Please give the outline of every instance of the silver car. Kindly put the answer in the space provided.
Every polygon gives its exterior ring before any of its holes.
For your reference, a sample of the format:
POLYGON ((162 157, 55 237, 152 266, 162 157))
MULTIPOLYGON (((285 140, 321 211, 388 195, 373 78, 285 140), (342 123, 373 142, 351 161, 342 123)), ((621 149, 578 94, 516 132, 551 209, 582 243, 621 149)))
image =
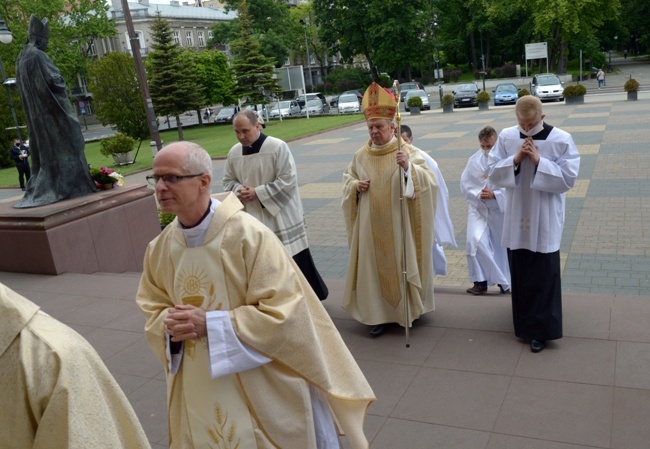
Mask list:
POLYGON ((360 104, 358 96, 354 94, 342 94, 338 100, 338 113, 356 113, 360 112, 360 104))
POLYGON ((286 101, 280 101, 279 105, 275 105, 271 110, 270 115, 271 118, 279 118, 280 114, 284 119, 286 117, 299 116, 301 112, 300 106, 299 106, 297 101, 293 100, 288 100, 286 101))
POLYGON ((422 110, 430 110, 429 94, 428 94, 423 90, 410 90, 406 92, 404 104, 405 104, 405 110, 408 111, 411 109, 408 106, 408 100, 413 97, 417 96, 421 98, 422 104, 422 110))
POLYGON ((306 107, 301 110, 301 114, 306 115, 308 111, 310 115, 321 115, 325 114, 329 112, 329 107, 327 104, 327 111, 325 108, 326 105, 323 104, 322 100, 317 98, 317 99, 308 100, 306 107))
POLYGON ((541 74, 533 77, 530 86, 530 91, 532 95, 538 97, 541 101, 550 100, 557 100, 561 101, 564 100, 563 93, 563 84, 557 75, 551 74, 541 74))

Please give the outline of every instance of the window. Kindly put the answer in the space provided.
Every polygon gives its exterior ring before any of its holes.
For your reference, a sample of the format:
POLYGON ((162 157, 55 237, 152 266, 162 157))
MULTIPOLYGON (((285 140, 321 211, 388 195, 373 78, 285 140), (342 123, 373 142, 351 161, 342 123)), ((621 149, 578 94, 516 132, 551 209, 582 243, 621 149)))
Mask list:
POLYGON ((204 31, 197 31, 197 38, 199 47, 205 47, 204 31))
POLYGON ((174 31, 173 34, 173 39, 175 43, 180 45, 181 44, 180 37, 180 31, 174 31))
POLYGON ((192 47, 193 45, 193 38, 192 31, 186 31, 186 42, 188 47, 192 47))
POLYGON ((208 38, 210 41, 213 37, 213 33, 212 30, 209 30, 208 33, 208 38))
MULTIPOLYGON (((145 50, 145 48, 144 35, 142 31, 136 30, 135 31, 136 35, 138 39, 140 49, 145 50)), ((125 33, 126 45, 127 49, 132 55, 132 50, 131 43, 128 32, 125 33)))

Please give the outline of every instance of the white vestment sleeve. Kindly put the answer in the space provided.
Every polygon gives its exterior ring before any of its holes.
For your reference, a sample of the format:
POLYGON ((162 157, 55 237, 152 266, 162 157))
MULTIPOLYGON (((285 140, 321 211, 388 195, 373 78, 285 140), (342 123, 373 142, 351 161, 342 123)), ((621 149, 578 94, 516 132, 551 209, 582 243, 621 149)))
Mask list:
POLYGON ((404 175, 406 178, 406 184, 404 194, 405 198, 414 199, 415 197, 415 190, 413 182, 411 175, 411 169, 412 165, 409 161, 409 164, 408 169, 404 171, 404 175))
POLYGON ((206 321, 211 378, 216 378, 252 369, 263 365, 272 361, 272 360, 244 346, 236 336, 228 311, 210 311, 206 313, 206 321))

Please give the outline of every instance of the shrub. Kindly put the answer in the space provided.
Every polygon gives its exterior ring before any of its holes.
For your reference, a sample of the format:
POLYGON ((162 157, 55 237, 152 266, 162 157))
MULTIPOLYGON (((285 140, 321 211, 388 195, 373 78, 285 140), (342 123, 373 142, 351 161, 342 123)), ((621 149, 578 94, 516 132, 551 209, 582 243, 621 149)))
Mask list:
POLYGON ((122 133, 117 133, 115 135, 103 138, 100 142, 100 153, 106 157, 113 155, 111 154, 127 153, 133 150, 136 142, 132 137, 122 133))
POLYGON ((506 78, 512 78, 516 76, 516 65, 508 63, 507 63, 502 66, 503 72, 503 76, 506 78))
POLYGON ((581 96, 586 94, 586 87, 580 84, 575 84, 577 85, 568 85, 564 88, 563 92, 563 96, 568 97, 572 97, 581 96))
POLYGON ((414 107, 422 108, 423 104, 422 99, 418 96, 413 96, 408 99, 407 103, 407 107, 411 108, 414 107))
POLYGON ((490 101, 490 97, 489 93, 484 90, 478 93, 477 98, 476 98, 478 103, 486 103, 490 101))
POLYGON ((446 105, 454 104, 454 98, 452 94, 445 94, 442 98, 441 104, 446 105))
MULTIPOLYGON (((458 81, 462 74, 462 70, 458 70, 454 69, 456 70, 451 70, 448 72, 449 80, 454 83, 458 81)), ((446 77, 446 74, 443 73, 443 76, 446 77)), ((446 80, 445 80, 445 82, 450 82, 446 80)))
POLYGON ((527 89, 523 88, 518 92, 518 97, 521 98, 523 96, 527 95, 531 95, 529 91, 527 89))
POLYGON ((164 213, 160 207, 158 207, 158 211, 159 221, 162 228, 163 228, 171 223, 175 219, 176 215, 172 213, 164 213))
POLYGON ((640 86, 638 82, 635 79, 631 78, 625 82, 624 86, 624 90, 627 92, 633 92, 638 91, 638 90, 640 86))

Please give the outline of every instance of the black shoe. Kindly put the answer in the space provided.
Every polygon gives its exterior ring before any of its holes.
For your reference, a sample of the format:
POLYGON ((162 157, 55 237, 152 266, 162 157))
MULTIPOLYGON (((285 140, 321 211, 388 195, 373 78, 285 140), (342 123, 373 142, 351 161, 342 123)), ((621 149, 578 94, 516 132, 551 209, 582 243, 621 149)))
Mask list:
POLYGON ((25 187, 21 187, 22 192, 23 191, 26 191, 26 188, 25 187))
POLYGON ((466 292, 476 295, 480 295, 485 293, 486 291, 487 293, 487 285, 483 286, 482 283, 476 282, 475 282, 473 286, 467 289, 466 292))
POLYGON ((378 324, 380 325, 376 325, 371 328, 370 333, 371 337, 376 337, 380 336, 385 333, 387 329, 385 324, 378 324))
POLYGON ((531 352, 536 353, 537 353, 543 350, 546 346, 546 341, 542 340, 531 340, 530 344, 531 352))
POLYGON ((497 284, 500 290, 500 294, 511 294, 510 289, 504 289, 501 284, 497 284))

